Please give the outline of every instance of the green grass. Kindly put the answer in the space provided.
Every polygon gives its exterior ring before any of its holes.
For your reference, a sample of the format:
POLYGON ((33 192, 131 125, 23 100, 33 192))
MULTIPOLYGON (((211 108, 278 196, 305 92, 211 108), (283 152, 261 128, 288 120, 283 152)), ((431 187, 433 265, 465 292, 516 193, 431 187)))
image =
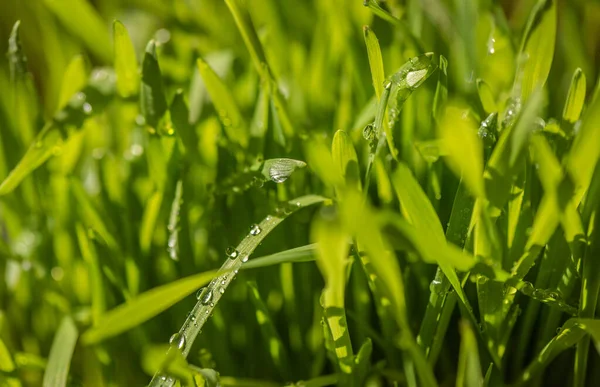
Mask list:
POLYGON ((204 1, 34 0, 5 2, 0 5, 0 50, 8 54, 0 64, 0 283, 0 386, 329 386, 593 386, 600 375, 599 263, 600 249, 600 103, 598 63, 600 4, 596 1, 378 0, 208 0, 204 1))

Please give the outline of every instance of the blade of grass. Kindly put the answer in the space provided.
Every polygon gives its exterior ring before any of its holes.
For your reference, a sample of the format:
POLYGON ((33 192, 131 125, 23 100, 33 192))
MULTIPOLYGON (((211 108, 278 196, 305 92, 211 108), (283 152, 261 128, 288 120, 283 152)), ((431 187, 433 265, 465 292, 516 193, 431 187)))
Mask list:
POLYGON ((76 326, 71 317, 67 316, 62 319, 53 341, 44 375, 43 384, 44 387, 58 387, 67 386, 67 381, 71 360, 79 334, 76 326))
POLYGON ((223 82, 213 70, 202 58, 198 58, 197 65, 205 84, 214 104, 229 140, 245 148, 248 142, 246 127, 245 122, 230 89, 223 82))
POLYGON ((283 379, 287 380, 290 376, 290 365, 287 353, 284 345, 270 316, 269 312, 260 295, 257 287, 255 283, 248 282, 247 285, 249 289, 250 298, 256 310, 255 315, 265 341, 268 343, 269 353, 274 364, 277 368, 283 379))
POLYGON ((380 100, 382 96, 385 77, 384 67, 382 58, 381 51, 377 37, 370 27, 365 25, 363 28, 363 33, 366 45, 373 85, 377 99, 380 100))
POLYGON ((137 94, 139 87, 138 65, 135 51, 128 32, 124 25, 116 19, 113 24, 114 58, 114 65, 117 78, 117 89, 120 96, 126 98, 137 94))
MULTIPOLYGON (((186 319, 179 332, 174 335, 177 340, 172 340, 171 350, 181 351, 185 358, 188 355, 193 343, 212 311, 239 270, 263 239, 288 216, 301 208, 326 201, 324 197, 313 195, 308 195, 290 201, 276 210, 274 215, 268 215, 258 224, 252 226, 249 233, 236 248, 229 248, 227 252, 228 258, 221 267, 217 278, 213 279, 210 283, 198 296, 198 301, 186 319)), ((151 380, 150 386, 172 386, 176 383, 174 378, 165 378, 158 371, 151 380)))
POLYGON ((536 89, 543 87, 547 79, 553 61, 556 35, 557 17, 556 4, 555 0, 538 0, 532 11, 522 40, 519 57, 515 87, 524 103, 536 89))

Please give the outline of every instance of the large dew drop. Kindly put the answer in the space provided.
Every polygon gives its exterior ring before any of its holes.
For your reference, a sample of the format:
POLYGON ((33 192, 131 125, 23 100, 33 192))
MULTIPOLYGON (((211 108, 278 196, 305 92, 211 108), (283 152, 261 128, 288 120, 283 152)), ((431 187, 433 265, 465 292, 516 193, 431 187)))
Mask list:
POLYGON ((226 250, 226 255, 231 259, 236 259, 239 254, 239 253, 235 248, 230 246, 226 250))
POLYGON ((260 234, 262 230, 261 229, 258 224, 253 224, 250 229, 250 233, 252 236, 256 236, 260 234))
POLYGON ((292 159, 282 158, 276 159, 270 159, 265 161, 262 171, 263 175, 276 183, 281 183, 287 180, 290 176, 296 169, 305 167, 306 163, 302 161, 292 159))
POLYGON ((169 344, 174 346, 181 350, 184 348, 186 343, 185 336, 179 333, 174 333, 171 337, 169 341, 169 344))
POLYGON ((207 288, 205 288, 205 289, 201 294, 199 300, 203 305, 207 305, 211 303, 213 297, 213 293, 211 289, 207 288))

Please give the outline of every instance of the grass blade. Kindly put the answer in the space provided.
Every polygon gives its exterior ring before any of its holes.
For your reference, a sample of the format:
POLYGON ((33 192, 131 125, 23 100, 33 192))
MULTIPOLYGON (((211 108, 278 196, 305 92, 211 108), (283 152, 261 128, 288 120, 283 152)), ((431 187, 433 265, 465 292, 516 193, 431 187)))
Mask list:
MULTIPOLYGON (((218 273, 218 277, 212 280, 208 286, 199 294, 198 301, 186 319, 176 337, 181 338, 173 350, 180 350, 186 358, 196 338, 210 314, 239 270, 263 239, 288 216, 301 208, 326 201, 326 198, 314 195, 307 195, 293 200, 278 208, 273 215, 268 215, 258 224, 252 226, 249 233, 236 248, 229 248, 226 253, 228 258, 221 267, 218 273)), ((150 386, 172 386, 176 381, 171 378, 163 379, 163 375, 157 372, 152 379, 150 386)), ((186 286, 185 290, 190 292, 179 296, 172 304, 193 291, 186 286)), ((202 282, 197 288, 207 282, 205 277, 202 282)), ((171 306, 166 304, 164 308, 171 306)))
POLYGON ((520 91, 517 89, 523 101, 526 101, 535 90, 544 86, 549 73, 554 55, 557 21, 556 0, 538 0, 531 13, 528 23, 521 45, 517 74, 517 79, 520 84, 516 84, 516 88, 520 87, 520 91))
POLYGON ((135 51, 127 30, 123 24, 116 19, 113 23, 113 29, 115 70, 117 77, 117 91, 121 97, 126 98, 137 94, 139 87, 138 65, 135 51))
POLYGON ((460 325, 461 337, 461 344, 460 346, 458 371, 456 383, 456 387, 475 387, 482 386, 483 381, 476 337, 471 326, 465 321, 461 321, 460 325))
POLYGON ((140 101, 141 111, 148 125, 156 131, 159 123, 163 117, 167 110, 167 105, 161 72, 156 51, 156 42, 152 40, 147 44, 142 65, 141 87, 140 94, 140 101))
POLYGON ((384 67, 379 42, 375 33, 371 30, 369 26, 363 26, 363 33, 367 49, 367 51, 374 89, 378 100, 380 100, 382 95, 385 77, 384 67))
POLYGON ((67 381, 71 360, 79 334, 76 326, 71 317, 65 316, 62 320, 53 341, 44 376, 43 383, 43 387, 58 387, 67 386, 67 381))
POLYGON ((223 82, 213 70, 202 58, 198 58, 197 64, 201 75, 205 83, 207 90, 211 97, 216 110, 223 125, 226 133, 230 141, 236 143, 245 148, 248 143, 248 137, 245 122, 230 90, 223 82))
POLYGON ((195 291, 207 283, 216 276, 216 272, 212 271, 202 273, 184 278, 162 286, 152 289, 141 294, 125 304, 122 304, 104 314, 96 324, 82 335, 82 342, 88 345, 97 343, 126 331, 148 320, 167 309, 171 306, 195 291))

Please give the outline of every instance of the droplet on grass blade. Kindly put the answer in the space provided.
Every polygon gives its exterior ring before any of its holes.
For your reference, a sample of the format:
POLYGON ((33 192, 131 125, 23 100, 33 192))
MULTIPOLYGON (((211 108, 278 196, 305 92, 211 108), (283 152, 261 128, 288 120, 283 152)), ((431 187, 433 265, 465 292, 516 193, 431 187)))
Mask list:
POLYGON ((276 159, 272 159, 266 160, 262 169, 262 174, 267 178, 277 183, 282 183, 287 180, 296 169, 305 167, 306 163, 302 161, 292 159, 284 158, 278 158, 276 159))
POLYGON ((230 246, 226 250, 226 255, 231 259, 236 259, 239 254, 239 253, 235 248, 230 246))
POLYGON ((174 346, 180 350, 181 350, 185 347, 186 339, 185 341, 185 336, 177 332, 170 337, 169 344, 174 346))
POLYGON ((261 233, 261 229, 258 224, 253 224, 250 229, 250 233, 252 236, 256 236, 260 234, 261 233))

